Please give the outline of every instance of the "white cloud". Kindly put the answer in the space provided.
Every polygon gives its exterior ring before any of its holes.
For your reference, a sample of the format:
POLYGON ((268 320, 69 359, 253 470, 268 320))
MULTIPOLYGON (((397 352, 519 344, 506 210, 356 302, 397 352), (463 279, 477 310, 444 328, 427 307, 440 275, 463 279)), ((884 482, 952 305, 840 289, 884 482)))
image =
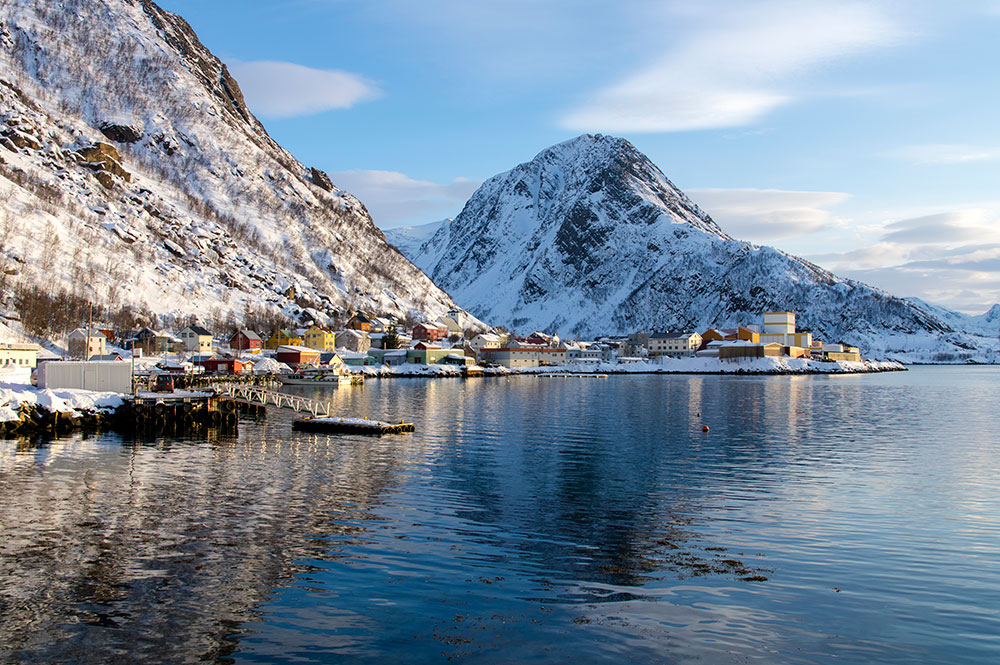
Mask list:
POLYGON ((289 62, 258 61, 254 62, 236 62, 228 67, 237 80, 250 108, 255 114, 266 117, 279 118, 309 115, 329 110, 349 108, 361 102, 378 97, 381 93, 375 85, 360 75, 342 71, 316 69, 289 62))
POLYGON ((892 222, 884 226, 887 232, 882 239, 887 242, 908 245, 951 245, 973 241, 1000 237, 1000 233, 996 230, 994 220, 989 220, 986 211, 976 209, 969 209, 929 215, 892 222))
POLYGON ((561 117, 561 126, 577 131, 638 132, 660 132, 742 126, 752 123, 771 111, 800 97, 801 74, 824 64, 897 41, 901 31, 871 4, 784 1, 761 4, 711 3, 711 25, 693 27, 663 55, 619 82, 596 92, 584 104, 561 117))
POLYGON ((922 165, 933 164, 955 164, 972 162, 993 161, 1000 159, 1000 148, 992 147, 984 147, 956 144, 923 144, 905 147, 885 153, 886 156, 922 165))
POLYGON ((875 237, 871 244, 850 251, 805 255, 804 257, 839 274, 874 285, 901 296, 917 296, 929 302, 939 303, 970 313, 982 313, 1000 299, 1000 208, 967 208, 912 217, 881 224, 869 231, 875 237))
POLYGON ((797 237, 818 232, 830 224, 833 215, 826 208, 836 205, 849 198, 848 194, 837 192, 822 192, 763 189, 694 189, 687 192, 689 196, 733 237, 759 243, 767 243, 777 239, 797 237))
POLYGON ((331 179, 341 188, 352 193, 365 203, 376 224, 384 229, 409 223, 422 223, 456 215, 481 182, 463 178, 457 178, 445 184, 413 179, 400 172, 377 170, 351 170, 331 173, 331 179))

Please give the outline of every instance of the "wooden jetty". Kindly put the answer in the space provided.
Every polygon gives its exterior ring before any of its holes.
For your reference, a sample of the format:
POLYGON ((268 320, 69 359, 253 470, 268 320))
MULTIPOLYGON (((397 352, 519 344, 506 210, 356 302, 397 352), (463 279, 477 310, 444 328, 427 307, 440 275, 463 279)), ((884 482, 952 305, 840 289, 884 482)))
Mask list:
POLYGON ((541 378, 567 378, 571 377, 580 378, 609 378, 609 374, 591 373, 555 372, 551 373, 545 373, 535 375, 541 378))
POLYGON ((209 392, 175 390, 171 392, 161 392, 141 391, 126 401, 126 407, 131 415, 135 430, 177 433, 195 432, 207 428, 226 430, 235 430, 238 422, 237 404, 234 400, 209 392))
POLYGON ((415 431, 414 424, 401 421, 397 423, 371 420, 364 418, 309 418, 293 421, 293 430, 306 432, 325 433, 343 433, 380 435, 387 434, 396 434, 415 431))

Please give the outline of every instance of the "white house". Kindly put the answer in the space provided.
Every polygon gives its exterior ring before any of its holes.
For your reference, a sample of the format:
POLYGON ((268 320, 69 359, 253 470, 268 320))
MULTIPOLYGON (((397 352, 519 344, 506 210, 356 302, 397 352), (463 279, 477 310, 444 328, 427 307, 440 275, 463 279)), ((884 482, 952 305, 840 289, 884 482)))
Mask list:
POLYGON ((69 333, 67 340, 67 350, 69 355, 74 358, 79 358, 88 359, 93 355, 106 355, 106 344, 107 340, 103 334, 95 330, 90 332, 88 340, 88 331, 82 328, 78 328, 69 333))
POLYGON ((701 344, 702 338, 698 332, 667 332, 665 333, 655 333, 650 336, 647 343, 649 357, 653 358, 666 356, 675 357, 692 357, 701 344))
POLYGON ((372 346, 370 337, 368 332, 350 329, 335 332, 335 344, 337 348, 344 349, 360 353, 367 353, 372 346))
POLYGON ((213 349, 213 340, 212 335, 209 331, 202 327, 197 325, 192 325, 186 327, 179 331, 178 336, 182 343, 186 352, 201 354, 211 354, 213 349))
POLYGON ((493 363, 511 368, 534 367, 549 365, 561 365, 567 362, 567 350, 563 348, 537 347, 527 345, 516 347, 507 347, 483 349, 480 356, 483 362, 493 363))
POLYGON ((484 349, 493 349, 502 347, 505 339, 501 336, 493 333, 481 333, 469 340, 469 346, 475 353, 477 360, 480 356, 480 352, 484 349))

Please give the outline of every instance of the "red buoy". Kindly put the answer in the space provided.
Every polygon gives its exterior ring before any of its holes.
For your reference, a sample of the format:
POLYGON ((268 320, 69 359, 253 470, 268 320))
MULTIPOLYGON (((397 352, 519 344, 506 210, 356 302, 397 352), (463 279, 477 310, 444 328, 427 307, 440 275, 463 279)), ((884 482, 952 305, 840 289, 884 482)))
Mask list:
POLYGON ((709 432, 709 426, 705 425, 703 425, 702 430, 705 433, 709 432))

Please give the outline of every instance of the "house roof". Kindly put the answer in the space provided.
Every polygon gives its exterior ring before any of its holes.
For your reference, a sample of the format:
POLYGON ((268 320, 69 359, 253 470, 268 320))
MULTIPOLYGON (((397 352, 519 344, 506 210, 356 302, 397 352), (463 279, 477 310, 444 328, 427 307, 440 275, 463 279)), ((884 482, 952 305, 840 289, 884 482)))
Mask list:
POLYGON ((649 337, 651 339, 687 339, 698 333, 684 332, 665 332, 663 333, 655 333, 649 337))
POLYGON ((203 362, 207 360, 211 360, 216 358, 211 354, 198 354, 190 357, 189 361, 193 363, 198 363, 203 362))
POLYGON ((278 352, 295 352, 313 354, 319 355, 320 352, 317 350, 302 346, 294 345, 280 345, 277 349, 278 352))
POLYGON ((183 332, 183 330, 191 330, 195 334, 199 336, 210 336, 213 334, 199 325, 189 325, 184 328, 178 332, 183 332))
MULTIPOLYGON (((76 329, 75 329, 69 333, 68 337, 80 337, 87 338, 87 330, 81 327, 76 329)), ((96 329, 92 329, 90 335, 91 338, 98 337, 106 337, 103 333, 96 329)))
POLYGON ((261 337, 256 333, 247 329, 240 329, 231 337, 235 338, 237 335, 242 334, 249 340, 263 341, 261 337))

